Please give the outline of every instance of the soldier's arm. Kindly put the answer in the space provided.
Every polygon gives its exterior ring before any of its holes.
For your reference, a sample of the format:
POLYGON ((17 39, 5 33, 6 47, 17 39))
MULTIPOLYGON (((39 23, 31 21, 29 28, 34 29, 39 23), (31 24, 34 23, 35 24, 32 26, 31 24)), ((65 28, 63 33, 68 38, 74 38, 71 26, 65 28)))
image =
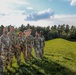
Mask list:
POLYGON ((1 56, 2 48, 1 50, 2 46, 1 39, 0 37, 0 54, 1 56))
POLYGON ((33 39, 33 48, 35 45, 35 36, 33 39))
POLYGON ((31 41, 32 39, 31 43, 31 47, 33 47, 33 42, 34 44, 33 40, 33 36, 31 34, 31 41))
POLYGON ((43 35, 44 40, 43 41, 45 47, 45 37, 43 35))

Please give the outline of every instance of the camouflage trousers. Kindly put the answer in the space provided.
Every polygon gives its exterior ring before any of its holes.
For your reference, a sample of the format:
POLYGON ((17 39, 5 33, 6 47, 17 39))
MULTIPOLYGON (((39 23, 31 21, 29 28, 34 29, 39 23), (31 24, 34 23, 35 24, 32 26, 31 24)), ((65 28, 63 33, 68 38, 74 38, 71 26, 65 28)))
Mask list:
POLYGON ((16 49, 16 57, 15 55, 18 65, 20 65, 21 57, 21 50, 20 49, 16 49))
POLYGON ((24 56, 25 54, 25 59, 26 61, 30 60, 32 49, 31 47, 27 47, 27 49, 25 49, 24 56))
POLYGON ((13 47, 10 51, 10 66, 12 66, 13 58, 15 54, 14 49, 13 47))
POLYGON ((44 47, 45 46, 41 47, 42 55, 43 57, 44 53, 44 47))
POLYGON ((3 60, 2 56, 0 56, 0 74, 4 72, 4 67, 3 60))
POLYGON ((7 52, 5 52, 5 67, 7 67, 9 65, 10 61, 10 55, 9 51, 7 52))
POLYGON ((0 73, 3 72, 4 72, 4 70, 9 64, 9 52, 5 50, 1 53, 0 60, 0 73))
POLYGON ((35 53, 37 58, 38 57, 42 57, 42 52, 41 48, 34 47, 35 53))
POLYGON ((24 60, 26 60, 27 56, 26 58, 26 48, 24 48, 23 51, 24 60))
POLYGON ((29 47, 27 49, 27 55, 28 59, 30 59, 32 51, 32 49, 33 48, 29 47))

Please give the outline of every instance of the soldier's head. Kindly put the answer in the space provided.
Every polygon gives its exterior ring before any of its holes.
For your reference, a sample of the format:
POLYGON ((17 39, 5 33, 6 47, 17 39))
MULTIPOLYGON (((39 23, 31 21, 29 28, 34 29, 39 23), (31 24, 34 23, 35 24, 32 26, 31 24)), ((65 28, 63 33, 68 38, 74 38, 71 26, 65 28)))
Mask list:
POLYGON ((3 29, 3 34, 6 35, 7 35, 8 29, 9 28, 5 27, 3 29))
POLYGON ((18 35, 19 36, 21 37, 22 36, 22 32, 20 31, 18 35))
POLYGON ((32 31, 31 29, 27 29, 28 35, 30 35, 32 31))
POLYGON ((14 26, 10 26, 10 32, 14 32, 14 26))
POLYGON ((36 31, 35 36, 38 37, 39 35, 38 31, 36 31))
POLYGON ((43 31, 40 31, 40 36, 43 35, 43 31))
POLYGON ((27 30, 24 30, 24 34, 26 37, 27 34, 27 30))

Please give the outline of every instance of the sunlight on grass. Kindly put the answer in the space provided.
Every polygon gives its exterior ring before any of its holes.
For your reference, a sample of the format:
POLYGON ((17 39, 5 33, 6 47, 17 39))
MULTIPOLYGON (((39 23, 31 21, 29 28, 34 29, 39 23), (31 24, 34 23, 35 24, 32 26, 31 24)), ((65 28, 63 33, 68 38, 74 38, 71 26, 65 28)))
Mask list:
POLYGON ((34 57, 35 58, 31 58, 31 62, 30 63, 26 63, 24 60, 23 54, 21 52, 21 64, 19 67, 16 60, 14 56, 13 63, 13 67, 8 67, 9 70, 6 70, 4 71, 10 75, 76 75, 76 42, 69 41, 62 39, 58 38, 60 39, 49 40, 51 41, 46 41, 45 50, 45 54, 43 59, 36 60, 35 55, 34 49, 32 50, 32 54, 34 57))

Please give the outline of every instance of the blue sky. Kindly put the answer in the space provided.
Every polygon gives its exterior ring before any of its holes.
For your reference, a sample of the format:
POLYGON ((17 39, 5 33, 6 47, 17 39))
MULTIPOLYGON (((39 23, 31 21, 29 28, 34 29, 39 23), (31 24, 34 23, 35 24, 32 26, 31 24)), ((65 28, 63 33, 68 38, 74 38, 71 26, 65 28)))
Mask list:
POLYGON ((18 27, 22 24, 27 25, 27 23, 32 24, 30 25, 42 26, 46 26, 50 25, 51 26, 55 24, 57 25, 60 24, 64 24, 75 25, 76 27, 76 20, 75 22, 76 16, 76 0, 0 0, 0 25, 2 24, 6 26, 10 24, 14 25, 14 26, 18 27))

